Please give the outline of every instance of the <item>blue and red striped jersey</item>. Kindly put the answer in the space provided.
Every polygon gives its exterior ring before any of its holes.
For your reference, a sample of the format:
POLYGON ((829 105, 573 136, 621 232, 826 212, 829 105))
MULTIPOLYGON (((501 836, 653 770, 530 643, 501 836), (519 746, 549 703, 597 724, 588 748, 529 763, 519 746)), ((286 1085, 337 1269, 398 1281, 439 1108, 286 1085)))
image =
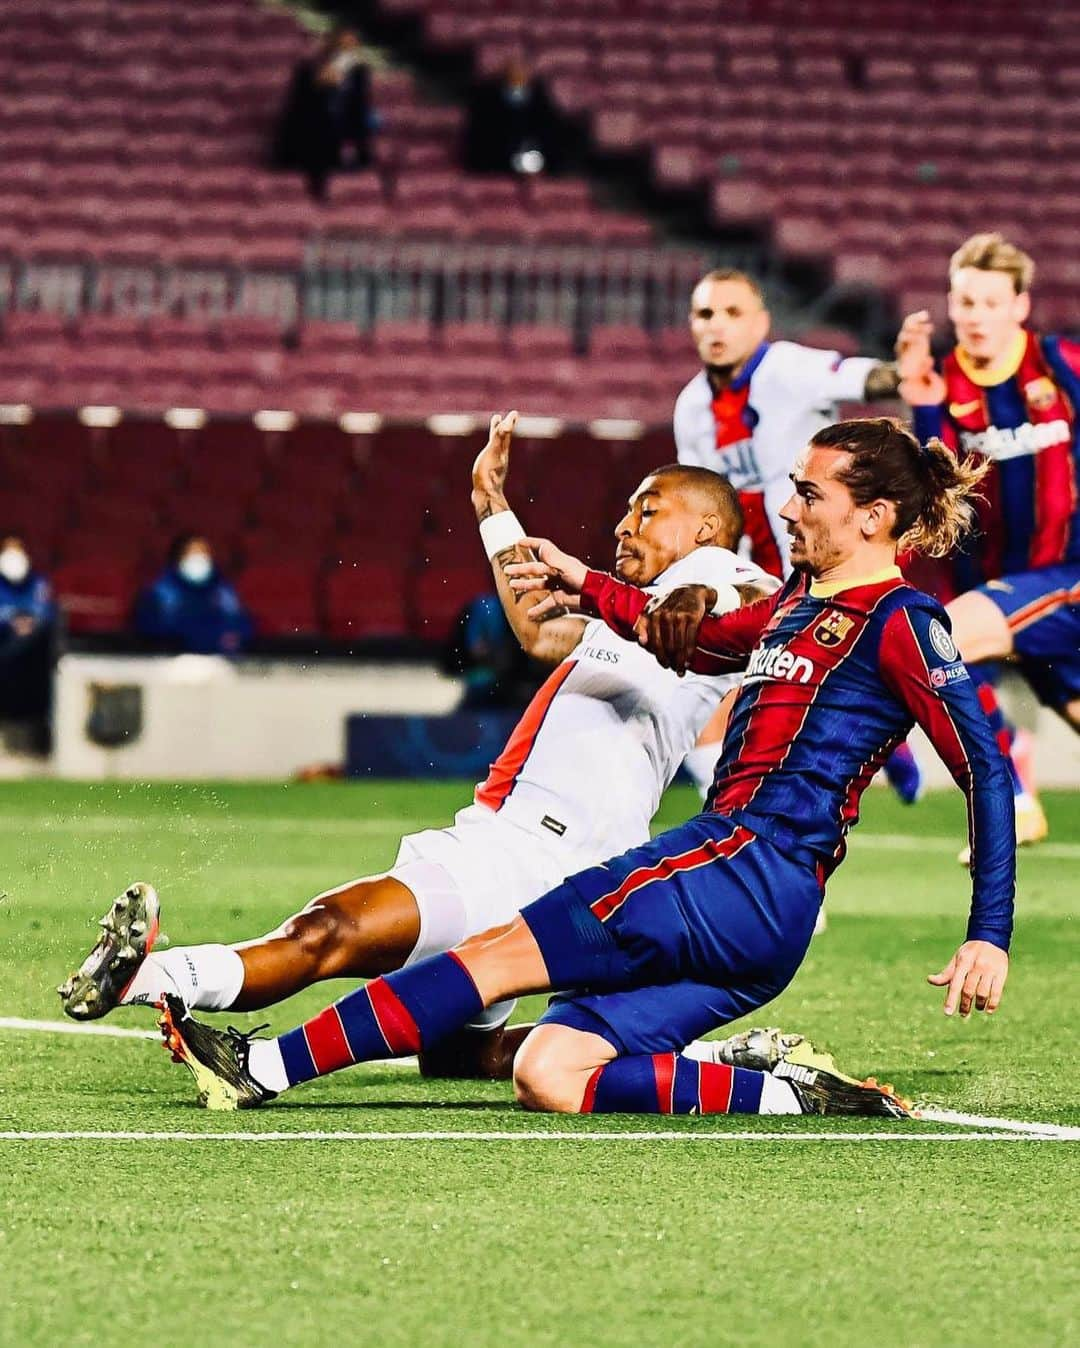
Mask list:
POLYGON ((964 589, 1000 576, 1080 560, 1080 428, 1076 415, 1080 402, 1080 344, 1055 336, 1040 337, 1025 331, 1020 334, 1012 351, 997 367, 985 370, 976 368, 958 347, 941 362, 947 393, 942 405, 914 408, 914 428, 921 441, 937 435, 957 451, 985 456, 993 464, 980 489, 983 496, 977 511, 977 532, 967 545, 959 567, 964 589))
MULTIPOLYGON (((769 839, 782 851, 807 856, 829 873, 843 859, 848 831, 858 821, 860 796, 876 771, 916 722, 922 727, 967 798, 974 889, 967 936, 1009 948, 1015 879, 1015 825, 1012 792, 1005 763, 952 638, 948 617, 936 600, 906 584, 898 567, 884 573, 852 583, 821 584, 795 574, 775 596, 721 617, 704 618, 691 668, 702 675, 746 671, 732 711, 708 806, 769 839)), ((600 573, 588 573, 583 599, 619 633, 628 636, 648 599, 641 591, 600 573)))

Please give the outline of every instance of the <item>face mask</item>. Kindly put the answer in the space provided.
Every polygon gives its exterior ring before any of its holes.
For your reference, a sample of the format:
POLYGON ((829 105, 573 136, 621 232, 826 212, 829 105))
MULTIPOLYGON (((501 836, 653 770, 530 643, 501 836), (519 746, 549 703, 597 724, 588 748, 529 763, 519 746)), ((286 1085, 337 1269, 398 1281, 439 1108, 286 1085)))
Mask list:
POLYGON ((178 565, 178 570, 181 576, 190 583, 196 585, 205 584, 209 579, 213 570, 212 560, 204 553, 193 553, 182 558, 178 565))
POLYGON ((0 550, 0 576, 11 583, 16 585, 22 583, 28 574, 30 569, 28 556, 24 550, 15 546, 9 546, 0 550))

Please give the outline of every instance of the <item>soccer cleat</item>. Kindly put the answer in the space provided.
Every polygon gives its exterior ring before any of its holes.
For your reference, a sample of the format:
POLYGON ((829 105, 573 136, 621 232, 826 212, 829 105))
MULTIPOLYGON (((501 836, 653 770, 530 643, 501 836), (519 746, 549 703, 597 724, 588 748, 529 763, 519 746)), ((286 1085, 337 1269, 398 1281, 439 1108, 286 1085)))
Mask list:
POLYGON ((684 1055, 699 1060, 769 1073, 797 1046, 804 1042, 804 1036, 794 1033, 786 1034, 776 1027, 752 1029, 721 1040, 707 1041, 696 1041, 683 1050, 684 1055))
POLYGON ((862 1081, 840 1072, 831 1054, 817 1050, 809 1041, 804 1040, 786 1054, 773 1070, 773 1075, 791 1085, 805 1114, 830 1115, 865 1115, 896 1118, 916 1117, 912 1104, 899 1096, 891 1085, 881 1085, 872 1077, 862 1081))
POLYGON ((186 1066, 194 1078, 198 1089, 198 1103, 209 1110, 228 1111, 258 1107, 278 1094, 261 1085, 248 1070, 251 1038, 258 1031, 241 1032, 232 1027, 223 1032, 194 1020, 179 997, 166 993, 159 1022, 165 1047, 171 1051, 173 1060, 186 1066))
MULTIPOLYGON (((1024 846, 1036 844, 1045 840, 1049 833, 1049 825, 1039 800, 1032 797, 1025 801, 1017 799, 1016 803, 1015 820, 1017 846, 1024 846)), ((970 845, 965 845, 958 854, 958 860, 964 867, 970 867, 971 859, 970 845)))
POLYGON ((113 903, 100 921, 102 933, 93 949, 76 972, 57 988, 65 1013, 75 1020, 91 1020, 104 1016, 116 1007, 145 957, 152 949, 159 931, 159 899, 153 887, 143 882, 136 882, 128 887, 113 903))

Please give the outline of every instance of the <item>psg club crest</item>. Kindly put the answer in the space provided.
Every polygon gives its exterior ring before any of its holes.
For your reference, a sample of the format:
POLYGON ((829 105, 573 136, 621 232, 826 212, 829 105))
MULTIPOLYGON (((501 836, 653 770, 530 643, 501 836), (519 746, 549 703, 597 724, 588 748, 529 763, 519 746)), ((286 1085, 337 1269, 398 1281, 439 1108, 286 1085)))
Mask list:
POLYGON ((1054 384, 1049 378, 1041 377, 1033 380, 1024 385, 1023 392, 1026 403, 1033 411, 1046 411, 1055 404, 1057 397, 1057 391, 1054 384))
POLYGON ((829 610, 813 630, 813 639, 819 644, 828 648, 836 647, 842 643, 854 625, 854 620, 835 610, 829 610))

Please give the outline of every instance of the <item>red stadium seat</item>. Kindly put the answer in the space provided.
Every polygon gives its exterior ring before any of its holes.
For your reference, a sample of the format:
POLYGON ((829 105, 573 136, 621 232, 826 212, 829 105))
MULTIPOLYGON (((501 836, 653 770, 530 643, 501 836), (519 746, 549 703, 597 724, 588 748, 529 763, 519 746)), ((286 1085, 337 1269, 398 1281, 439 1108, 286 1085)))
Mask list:
POLYGON ((70 632, 75 635, 88 635, 114 633, 124 630, 128 623, 135 595, 136 575, 134 566, 124 561, 87 559, 78 561, 71 561, 56 569, 52 578, 55 593, 70 632))
POLYGON ((342 641, 405 636, 409 625, 403 570, 395 565, 374 561, 365 565, 342 565, 332 569, 326 576, 323 594, 327 634, 342 641))
POLYGON ((310 563, 294 560, 252 561, 236 578, 237 590, 252 616, 257 636, 273 638, 309 636, 321 630, 316 608, 316 567, 310 563))

